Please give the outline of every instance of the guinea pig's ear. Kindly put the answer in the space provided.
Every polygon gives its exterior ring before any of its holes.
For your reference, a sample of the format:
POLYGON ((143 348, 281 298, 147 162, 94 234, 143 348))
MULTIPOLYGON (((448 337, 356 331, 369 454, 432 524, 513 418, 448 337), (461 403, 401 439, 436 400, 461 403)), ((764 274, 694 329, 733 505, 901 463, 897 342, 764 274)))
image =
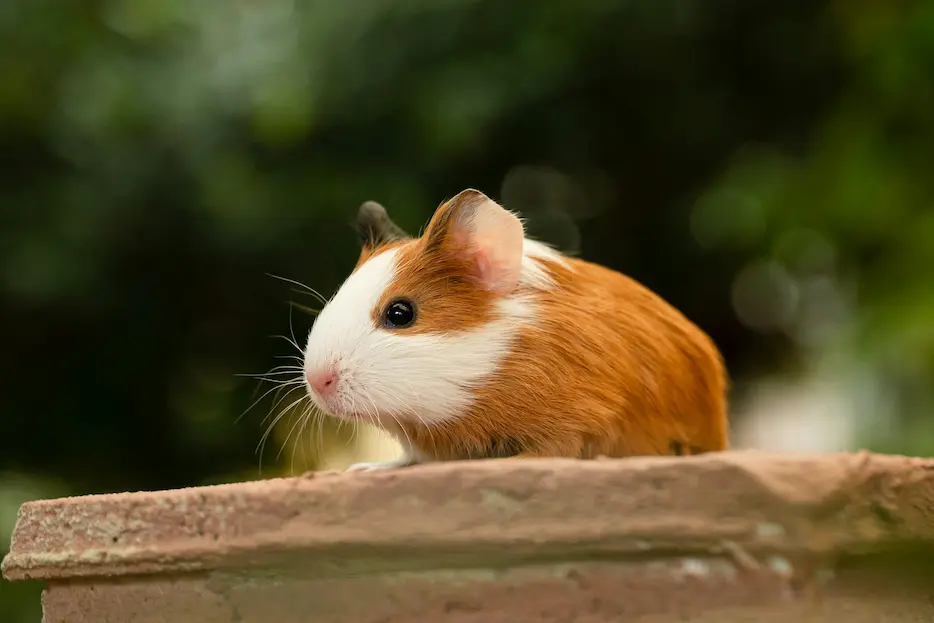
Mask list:
POLYGON ((380 204, 374 201, 367 201, 362 204, 358 211, 355 227, 363 245, 370 248, 377 248, 387 243, 412 238, 391 220, 385 208, 380 204))
POLYGON ((442 253, 453 253, 468 260, 474 269, 476 278, 485 289, 500 294, 508 294, 517 287, 521 272, 524 237, 524 227, 517 217, 478 190, 468 189, 461 192, 438 208, 426 229, 425 234, 427 247, 442 253))

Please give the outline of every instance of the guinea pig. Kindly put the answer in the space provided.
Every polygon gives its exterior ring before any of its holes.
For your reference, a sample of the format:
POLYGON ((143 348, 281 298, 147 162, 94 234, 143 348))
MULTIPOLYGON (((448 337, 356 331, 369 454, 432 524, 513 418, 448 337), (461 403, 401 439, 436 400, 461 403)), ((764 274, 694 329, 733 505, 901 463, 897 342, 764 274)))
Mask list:
POLYGON ((381 463, 357 463, 348 470, 367 470, 409 466, 423 462, 484 458, 599 457, 688 454, 725 450, 728 446, 727 375, 722 358, 712 339, 666 301, 631 278, 597 264, 563 254, 541 242, 526 238, 523 220, 477 190, 466 189, 438 207, 420 238, 410 236, 394 223, 379 203, 363 203, 356 224, 364 245, 354 270, 316 317, 304 351, 304 373, 309 396, 323 412, 345 420, 372 423, 396 437, 405 452, 399 460, 381 463))

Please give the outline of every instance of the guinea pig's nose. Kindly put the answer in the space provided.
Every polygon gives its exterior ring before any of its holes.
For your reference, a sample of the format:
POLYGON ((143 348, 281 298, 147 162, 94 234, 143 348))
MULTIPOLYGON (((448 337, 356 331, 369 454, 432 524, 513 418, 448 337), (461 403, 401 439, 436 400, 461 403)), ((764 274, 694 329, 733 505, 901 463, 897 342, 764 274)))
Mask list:
POLYGON ((328 369, 311 371, 307 372, 306 377, 309 384, 313 391, 323 398, 334 392, 337 386, 338 374, 332 367, 328 369))

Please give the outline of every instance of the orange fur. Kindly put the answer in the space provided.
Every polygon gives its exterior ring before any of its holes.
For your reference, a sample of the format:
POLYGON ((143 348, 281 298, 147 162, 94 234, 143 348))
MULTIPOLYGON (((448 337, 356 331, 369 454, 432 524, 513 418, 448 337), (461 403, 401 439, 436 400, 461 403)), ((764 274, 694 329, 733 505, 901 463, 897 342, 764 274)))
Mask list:
MULTIPOLYGON (((632 279, 610 269, 580 259, 566 258, 567 266, 540 259, 557 284, 551 291, 528 291, 537 301, 539 311, 536 323, 520 330, 517 342, 485 386, 476 390, 476 402, 466 415, 438 424, 405 423, 391 431, 428 459, 441 460, 492 457, 579 457, 688 454, 725 450, 729 444, 726 392, 728 381, 722 358, 712 339, 663 299, 632 279)), ((446 221, 447 203, 438 209, 423 237, 403 242, 395 281, 377 308, 401 294, 416 301, 420 319, 408 332, 453 332, 466 330, 491 319, 497 296, 472 284, 469 264, 453 242, 439 243, 438 223, 446 221)), ((382 249, 364 249, 359 264, 382 249)))

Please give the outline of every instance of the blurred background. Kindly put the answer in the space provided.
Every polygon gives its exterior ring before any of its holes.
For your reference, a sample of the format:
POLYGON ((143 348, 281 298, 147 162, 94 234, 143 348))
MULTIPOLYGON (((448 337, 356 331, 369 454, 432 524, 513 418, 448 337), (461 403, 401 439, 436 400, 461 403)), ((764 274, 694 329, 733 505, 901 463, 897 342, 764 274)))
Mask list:
MULTIPOLYGON (((283 336, 302 341, 312 323, 313 298, 271 274, 303 282, 330 296, 355 263, 359 245, 350 224, 361 201, 380 200, 402 227, 417 232, 439 202, 468 186, 480 189, 528 217, 533 235, 631 275, 661 294, 713 336, 724 352, 733 380, 733 440, 738 447, 825 451, 863 448, 916 455, 934 455, 934 35, 934 2, 666 0, 358 1, 9 0, 0 5, 0 368, 0 554, 5 553, 18 507, 23 500, 97 492, 170 488, 286 475, 394 454, 392 444, 369 432, 325 425, 297 434, 295 413, 274 408, 267 386, 242 374, 266 372, 297 352, 283 336), (273 414, 283 414, 261 453, 256 450, 273 414)), ((0 621, 39 622, 38 585, 0 583, 0 621)))

